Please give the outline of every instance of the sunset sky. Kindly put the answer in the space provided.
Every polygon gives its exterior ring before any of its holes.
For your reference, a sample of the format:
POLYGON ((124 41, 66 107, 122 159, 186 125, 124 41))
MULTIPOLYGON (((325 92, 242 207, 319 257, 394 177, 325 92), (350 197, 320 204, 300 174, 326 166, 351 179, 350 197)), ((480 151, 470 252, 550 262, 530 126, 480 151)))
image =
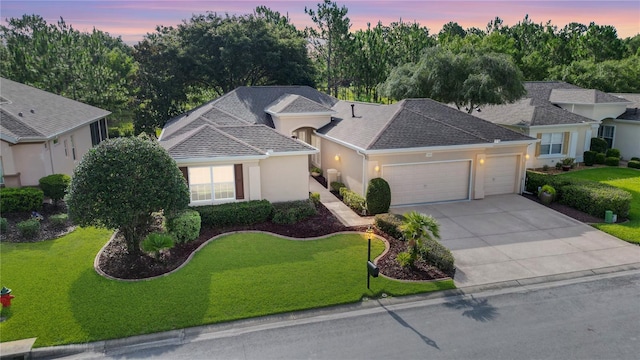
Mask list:
MULTIPOLYGON (((474 27, 485 29, 487 23, 498 15, 506 25, 513 25, 522 20, 527 13, 535 23, 545 23, 549 20, 560 28, 571 22, 578 22, 587 25, 591 22, 601 25, 612 25, 617 29, 619 37, 623 38, 640 34, 640 0, 607 1, 576 0, 552 1, 543 0, 475 1, 440 0, 404 1, 373 1, 352 0, 336 2, 347 7, 353 30, 364 28, 368 22, 374 25, 380 20, 385 25, 400 19, 409 22, 415 21, 429 28, 432 34, 436 34, 446 22, 455 21, 465 28, 474 27)), ((108 0, 1 0, 0 13, 3 23, 7 18, 20 17, 24 14, 39 14, 52 24, 61 17, 75 28, 82 31, 91 31, 94 27, 115 36, 121 36, 126 43, 134 44, 141 40, 145 34, 155 30, 156 25, 173 26, 195 14, 200 14, 210 11, 219 13, 240 14, 251 13, 258 5, 265 5, 273 10, 289 16, 293 24, 300 28, 312 25, 310 17, 304 13, 305 7, 316 8, 319 1, 293 0, 267 1, 242 0, 228 1, 224 0, 206 1, 134 0, 130 1, 108 0)))

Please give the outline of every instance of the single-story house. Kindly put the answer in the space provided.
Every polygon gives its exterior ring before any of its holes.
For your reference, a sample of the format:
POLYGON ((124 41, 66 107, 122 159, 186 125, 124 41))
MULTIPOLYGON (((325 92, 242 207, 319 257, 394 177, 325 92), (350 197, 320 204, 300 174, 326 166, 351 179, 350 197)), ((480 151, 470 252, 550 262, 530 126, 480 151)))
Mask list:
POLYGON ((369 179, 379 177, 386 179, 391 187, 393 205, 479 199, 487 195, 520 192, 524 181, 524 164, 527 148, 536 143, 536 139, 459 111, 429 99, 411 99, 388 105, 341 101, 305 86, 272 86, 268 87, 241 87, 168 122, 159 139, 184 173, 190 188, 192 205, 266 198, 273 202, 308 198, 309 166, 319 166, 330 182, 339 180, 352 190, 364 196, 369 179))
POLYGON ((525 82, 526 96, 514 103, 510 104, 483 107, 476 116, 500 125, 513 129, 540 140, 536 146, 529 150, 527 168, 538 168, 545 165, 552 166, 562 159, 569 157, 583 162, 583 153, 590 148, 591 139, 601 133, 600 125, 603 120, 609 118, 615 118, 624 113, 630 101, 603 92, 598 90, 586 89, 560 81, 525 82))
POLYGON ((111 112, 3 78, 0 78, 0 182, 6 187, 14 187, 38 185, 40 178, 53 174, 65 174, 72 175, 74 168, 89 149, 107 137, 107 127, 106 118, 111 112))
POLYGON ((608 143, 610 148, 616 148, 620 150, 622 158, 627 160, 633 157, 640 157, 640 113, 637 108, 640 107, 640 94, 619 93, 621 94, 610 94, 630 101, 627 105, 626 111, 616 118, 607 118, 603 120, 598 133, 598 137, 605 139, 608 143))

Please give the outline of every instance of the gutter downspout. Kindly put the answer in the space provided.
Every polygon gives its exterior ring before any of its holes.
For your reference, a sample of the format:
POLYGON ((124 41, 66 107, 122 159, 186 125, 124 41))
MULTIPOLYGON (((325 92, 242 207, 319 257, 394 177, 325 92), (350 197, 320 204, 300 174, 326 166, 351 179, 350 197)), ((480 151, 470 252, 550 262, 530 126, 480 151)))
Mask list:
POLYGON ((46 143, 47 145, 47 149, 49 153, 50 157, 51 169, 51 174, 49 174, 47 175, 55 174, 54 165, 52 155, 52 150, 51 141, 49 140, 48 139, 46 143))
POLYGON ((365 173, 366 167, 366 154, 363 153, 359 150, 356 151, 357 154, 362 156, 363 161, 362 162, 362 172, 363 170, 362 179, 362 196, 365 197, 366 195, 366 185, 365 181, 366 177, 366 171, 365 173))

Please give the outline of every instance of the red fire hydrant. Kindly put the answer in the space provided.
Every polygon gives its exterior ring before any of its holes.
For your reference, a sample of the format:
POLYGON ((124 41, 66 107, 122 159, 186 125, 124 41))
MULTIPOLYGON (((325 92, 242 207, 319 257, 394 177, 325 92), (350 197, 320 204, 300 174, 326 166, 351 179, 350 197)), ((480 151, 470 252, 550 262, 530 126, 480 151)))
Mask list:
POLYGON ((11 304, 11 300, 16 296, 11 295, 12 290, 5 287, 3 287, 0 291, 0 302, 2 305, 2 307, 9 307, 11 304))

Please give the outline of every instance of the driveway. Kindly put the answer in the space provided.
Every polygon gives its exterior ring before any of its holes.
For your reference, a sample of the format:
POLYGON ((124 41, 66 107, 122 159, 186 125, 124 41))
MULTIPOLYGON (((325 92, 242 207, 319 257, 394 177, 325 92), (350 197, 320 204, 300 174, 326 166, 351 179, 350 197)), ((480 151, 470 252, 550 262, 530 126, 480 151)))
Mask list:
POLYGON ((493 196, 474 201, 391 208, 391 212, 400 214, 413 210, 436 217, 441 226, 441 242, 453 252, 457 269, 454 281, 458 287, 463 287, 537 278, 552 278, 572 273, 576 276, 621 268, 640 268, 640 247, 623 241, 521 196, 512 194, 493 196))

